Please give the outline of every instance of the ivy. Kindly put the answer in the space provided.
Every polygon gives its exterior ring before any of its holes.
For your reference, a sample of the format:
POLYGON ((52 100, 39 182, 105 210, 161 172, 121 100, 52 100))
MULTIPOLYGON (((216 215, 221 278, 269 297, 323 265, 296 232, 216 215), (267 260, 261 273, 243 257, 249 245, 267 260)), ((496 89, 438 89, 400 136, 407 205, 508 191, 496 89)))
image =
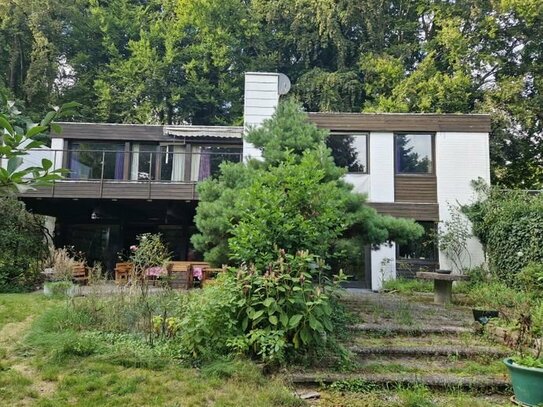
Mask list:
POLYGON ((464 211, 473 224, 473 234, 479 238, 485 249, 491 271, 492 271, 503 280, 511 283, 516 281, 515 275, 523 268, 531 263, 543 263, 543 194, 535 195, 525 191, 515 190, 507 191, 478 185, 477 189, 482 195, 480 200, 471 206, 465 207, 464 211))

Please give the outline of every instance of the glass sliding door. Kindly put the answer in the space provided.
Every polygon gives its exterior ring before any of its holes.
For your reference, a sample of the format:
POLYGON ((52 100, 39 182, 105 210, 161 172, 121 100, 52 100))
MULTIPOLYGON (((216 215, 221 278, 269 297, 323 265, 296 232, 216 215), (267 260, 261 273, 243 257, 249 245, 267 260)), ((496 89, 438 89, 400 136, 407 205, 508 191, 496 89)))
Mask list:
POLYGON ((185 175, 185 146, 177 145, 167 145, 165 146, 161 146, 160 159, 160 180, 165 181, 169 181, 180 182, 184 181, 185 175))
POLYGON ((123 179, 124 162, 125 158, 124 143, 94 142, 76 142, 71 142, 69 146, 69 159, 68 166, 70 179, 89 180, 100 179, 103 175, 103 179, 119 180, 123 179))
POLYGON ((131 157, 132 155, 130 178, 131 180, 144 181, 152 180, 156 179, 156 171, 158 155, 157 145, 153 144, 133 144, 131 157))
POLYGON ((200 181, 218 173, 219 169, 221 163, 226 161, 233 162, 240 162, 241 160, 242 148, 237 146, 210 146, 203 145, 201 146, 192 146, 191 167, 191 181, 200 181))

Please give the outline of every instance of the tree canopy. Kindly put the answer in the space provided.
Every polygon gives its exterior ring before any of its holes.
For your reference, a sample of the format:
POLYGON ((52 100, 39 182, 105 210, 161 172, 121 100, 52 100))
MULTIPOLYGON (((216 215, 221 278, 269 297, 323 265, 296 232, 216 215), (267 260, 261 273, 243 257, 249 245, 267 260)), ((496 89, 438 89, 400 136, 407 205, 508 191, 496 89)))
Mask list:
POLYGON ((429 0, 133 0, 77 0, 69 2, 58 0, 0 0, 0 89, 5 88, 12 97, 23 101, 37 118, 56 105, 74 100, 83 104, 79 120, 92 121, 156 123, 235 124, 242 118, 243 72, 253 70, 281 71, 293 81, 293 92, 309 111, 456 112, 480 112, 492 114, 491 156, 493 181, 509 187, 543 188, 542 98, 543 76, 543 3, 538 0, 460 0, 452 2, 429 0))

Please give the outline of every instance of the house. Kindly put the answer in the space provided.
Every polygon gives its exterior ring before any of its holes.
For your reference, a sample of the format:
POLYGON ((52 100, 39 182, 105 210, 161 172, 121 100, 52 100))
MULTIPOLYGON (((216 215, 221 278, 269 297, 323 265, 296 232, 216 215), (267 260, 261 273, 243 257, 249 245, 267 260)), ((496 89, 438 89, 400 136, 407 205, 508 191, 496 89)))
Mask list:
MULTIPOLYGON (((100 260, 110 268, 117 258, 117 253, 134 243, 136 235, 145 232, 161 232, 173 251, 176 259, 185 259, 192 255, 188 238, 195 230, 193 219, 198 198, 195 190, 196 182, 216 173, 220 162, 260 157, 260 151, 242 139, 244 129, 259 125, 273 114, 281 96, 289 91, 290 83, 284 75, 275 73, 247 73, 245 77, 245 98, 244 127, 188 126, 157 126, 120 124, 64 123, 62 136, 52 139, 51 148, 31 155, 30 160, 46 155, 59 167, 69 168, 70 174, 66 180, 26 193, 22 197, 33 211, 56 218, 56 242, 60 245, 72 245, 86 253, 90 260, 100 260)), ((458 267, 444 253, 439 251, 432 236, 439 223, 451 219, 449 205, 469 203, 473 198, 472 180, 480 178, 489 181, 489 142, 490 120, 488 115, 427 114, 309 113, 309 119, 319 127, 330 130, 328 143, 337 164, 348 169, 347 179, 357 192, 366 194, 369 204, 381 213, 415 219, 428 231, 422 240, 401 246, 393 244, 361 250, 360 259, 353 259, 353 268, 349 271, 357 285, 375 289, 380 288, 383 280, 399 275, 410 275, 419 269, 452 268, 458 267)), ((482 249, 477 240, 469 239, 468 244, 470 255, 463 266, 476 266, 484 261, 482 249)))

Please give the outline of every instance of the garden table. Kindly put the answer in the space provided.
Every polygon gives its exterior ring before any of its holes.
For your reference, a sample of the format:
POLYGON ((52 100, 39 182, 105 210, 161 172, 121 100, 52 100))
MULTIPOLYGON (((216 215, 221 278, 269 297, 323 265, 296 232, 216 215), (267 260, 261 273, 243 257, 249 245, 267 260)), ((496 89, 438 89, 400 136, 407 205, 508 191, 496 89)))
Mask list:
POLYGON ((455 274, 446 274, 434 272, 417 272, 416 275, 417 278, 427 280, 434 280, 434 303, 443 305, 452 302, 452 285, 453 281, 466 281, 470 278, 467 276, 455 274))

